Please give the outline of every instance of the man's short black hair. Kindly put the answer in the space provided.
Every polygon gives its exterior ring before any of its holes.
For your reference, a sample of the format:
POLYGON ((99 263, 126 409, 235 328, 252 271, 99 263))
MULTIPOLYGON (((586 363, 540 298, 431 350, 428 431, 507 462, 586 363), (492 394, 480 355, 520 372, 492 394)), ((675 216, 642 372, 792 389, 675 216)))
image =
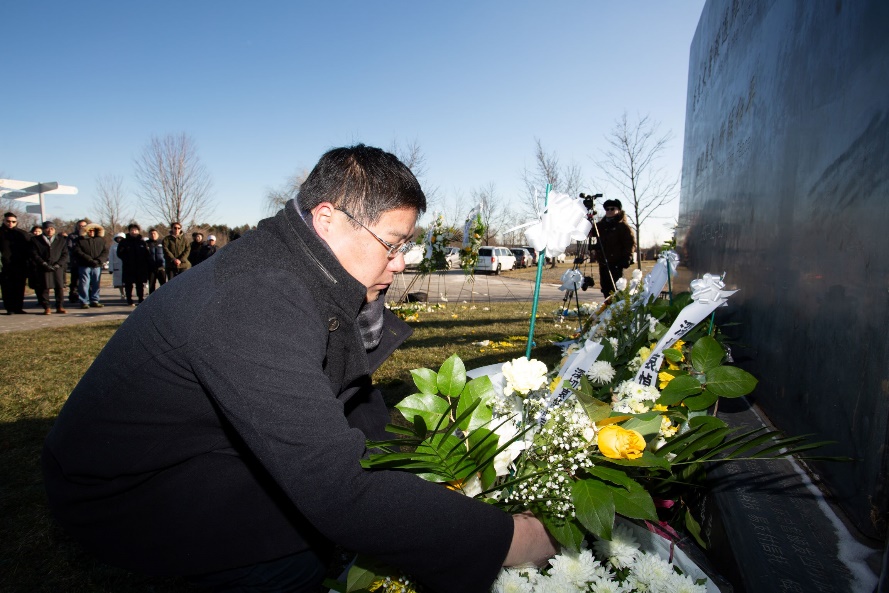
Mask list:
POLYGON ((137 224, 133 223, 128 226, 128 230, 136 229, 141 231, 141 227, 137 224))
POLYGON ((415 208, 420 215, 426 210, 426 198, 415 176, 395 155, 374 147, 359 144, 354 146, 333 149, 324 154, 301 186, 296 200, 299 208, 304 211, 310 211, 325 200, 346 211, 367 224, 374 224, 387 211, 403 208, 415 208))
POLYGON ((13 217, 17 218, 17 215, 12 212, 7 212, 2 216, 5 218, 9 217, 13 217))

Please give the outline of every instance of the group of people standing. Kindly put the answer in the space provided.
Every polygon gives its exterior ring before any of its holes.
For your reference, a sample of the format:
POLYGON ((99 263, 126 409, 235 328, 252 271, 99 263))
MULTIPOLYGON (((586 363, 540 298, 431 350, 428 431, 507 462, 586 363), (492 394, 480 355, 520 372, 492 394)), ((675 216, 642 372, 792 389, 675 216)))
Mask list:
POLYGON ((82 309, 103 307, 100 298, 101 271, 107 261, 113 275, 115 287, 119 287, 128 305, 133 306, 144 301, 146 285, 149 294, 168 280, 216 253, 215 238, 212 234, 204 244, 202 233, 194 233, 191 244, 183 235, 181 223, 171 222, 170 234, 162 239, 154 227, 143 238, 139 224, 130 224, 126 234, 118 233, 111 245, 106 243, 102 225, 78 220, 73 233, 58 235, 53 221, 46 221, 30 233, 17 228, 18 220, 14 213, 6 212, 0 232, 0 287, 6 314, 25 314, 23 306, 26 283, 33 287, 44 315, 51 314, 50 288, 54 292, 56 313, 64 313, 65 272, 70 269, 69 302, 79 304, 82 309))

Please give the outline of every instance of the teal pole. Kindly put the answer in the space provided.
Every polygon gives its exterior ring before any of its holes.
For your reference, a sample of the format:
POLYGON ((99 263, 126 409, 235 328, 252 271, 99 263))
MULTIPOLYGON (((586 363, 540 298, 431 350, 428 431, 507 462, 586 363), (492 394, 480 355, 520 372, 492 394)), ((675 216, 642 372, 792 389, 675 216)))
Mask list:
MULTIPOLYGON (((529 331, 526 350, 526 358, 530 360, 533 342, 533 338, 541 286, 543 266, 545 262, 545 248, 538 253, 537 271, 533 299, 529 331)), ((544 211, 548 205, 548 196, 552 187, 552 184, 547 184, 546 189, 544 211)))

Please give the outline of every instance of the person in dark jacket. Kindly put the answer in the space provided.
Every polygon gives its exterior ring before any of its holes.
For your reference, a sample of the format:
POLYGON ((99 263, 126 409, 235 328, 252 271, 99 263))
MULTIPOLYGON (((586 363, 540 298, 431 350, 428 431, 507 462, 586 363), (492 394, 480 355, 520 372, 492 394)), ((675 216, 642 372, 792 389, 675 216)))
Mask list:
POLYGON ((146 242, 148 246, 151 254, 151 264, 149 270, 148 281, 148 295, 152 294, 157 286, 162 286, 166 281, 165 262, 163 246, 159 238, 159 232, 153 228, 149 230, 146 242))
POLYGON ((203 260, 202 253, 202 249, 204 245, 204 235, 200 232, 194 232, 192 235, 192 241, 190 245, 188 260, 192 267, 193 267, 203 260))
POLYGON ((212 234, 208 236, 206 241, 201 248, 200 261, 204 261, 213 255, 217 252, 216 237, 212 234))
POLYGON ((75 246, 75 256, 78 261, 79 274, 78 285, 78 296, 81 303, 81 308, 104 307, 100 302, 100 283, 102 268, 108 257, 109 249, 104 240, 104 228, 98 224, 92 223, 85 227, 86 235, 81 237, 75 246))
POLYGON ((79 264, 74 252, 77 243, 82 236, 85 236, 85 228, 88 224, 86 220, 81 219, 76 222, 74 231, 66 236, 66 241, 68 252, 68 259, 70 275, 69 294, 68 299, 70 303, 75 303, 79 302, 78 290, 79 278, 79 264))
POLYGON ((396 157, 379 149, 361 145, 328 151, 301 186, 299 195, 274 216, 147 300, 121 325, 72 392, 46 440, 42 464, 50 505, 57 520, 89 549, 108 562, 155 575, 189 575, 193 582, 223 589, 243 583, 237 590, 315 592, 324 575, 331 542, 372 556, 411 575, 433 592, 486 593, 503 564, 541 563, 556 551, 542 524, 528 513, 513 517, 493 507, 405 472, 364 470, 360 464, 368 438, 382 438, 389 414, 379 391, 372 387, 371 374, 410 334, 410 328, 384 307, 382 295, 405 265, 403 256, 426 198, 414 176, 396 157))
POLYGON ((8 315, 26 313, 23 308, 26 282, 31 261, 31 236, 24 230, 18 228, 18 216, 12 212, 6 212, 0 232, 0 274, 0 287, 4 307, 8 315))
POLYGON ((35 290, 39 304, 43 307, 45 316, 51 314, 51 310, 49 298, 49 289, 53 289, 56 306, 56 312, 63 314, 68 312, 64 308, 65 277, 68 263, 68 251, 65 239, 57 235, 53 221, 45 221, 42 226, 42 236, 32 237, 32 257, 37 274, 36 279, 38 286, 35 290))
POLYGON ((134 223, 129 225, 127 235, 118 245, 117 253, 122 265, 122 277, 124 285, 126 301, 129 306, 136 306, 133 297, 133 290, 135 286, 138 303, 142 303, 144 299, 144 285, 148 280, 149 273, 153 265, 151 252, 150 248, 142 238, 140 225, 134 223))
POLYGON ((623 270, 630 267, 636 243, 634 234, 628 223, 620 201, 616 199, 609 199, 604 202, 605 215, 595 226, 594 232, 598 239, 594 251, 599 265, 600 283, 603 294, 607 299, 615 290, 615 282, 622 277, 623 270))
POLYGON ((182 233, 182 228, 181 223, 173 221, 170 227, 170 234, 163 239, 162 242, 168 281, 191 267, 189 259, 190 251, 190 246, 188 240, 182 233))

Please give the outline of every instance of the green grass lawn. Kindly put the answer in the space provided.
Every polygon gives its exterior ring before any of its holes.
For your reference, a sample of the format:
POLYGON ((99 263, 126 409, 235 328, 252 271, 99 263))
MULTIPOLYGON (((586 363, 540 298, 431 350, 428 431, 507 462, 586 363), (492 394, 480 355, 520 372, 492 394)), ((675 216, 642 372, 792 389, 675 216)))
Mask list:
MULTIPOLYGON (((180 580, 143 577, 99 563, 55 526, 47 510, 39 464, 41 445, 65 399, 120 323, 101 322, 56 329, 0 334, 0 366, 4 379, 0 387, 0 562, 0 592, 106 592, 113 593, 194 591, 192 587, 180 580)), ((453 304, 430 312, 419 312, 417 320, 410 322, 416 332, 376 373, 374 379, 381 387, 390 406, 414 391, 409 370, 420 367, 436 368, 455 351, 469 369, 524 356, 531 309, 530 303, 494 303, 474 306, 453 304), (473 345, 486 339, 492 343, 487 346, 473 345)), ((561 303, 540 303, 536 325, 534 356, 551 366, 558 361, 561 352, 552 343, 571 333, 572 325, 556 323, 550 313, 561 303)))

